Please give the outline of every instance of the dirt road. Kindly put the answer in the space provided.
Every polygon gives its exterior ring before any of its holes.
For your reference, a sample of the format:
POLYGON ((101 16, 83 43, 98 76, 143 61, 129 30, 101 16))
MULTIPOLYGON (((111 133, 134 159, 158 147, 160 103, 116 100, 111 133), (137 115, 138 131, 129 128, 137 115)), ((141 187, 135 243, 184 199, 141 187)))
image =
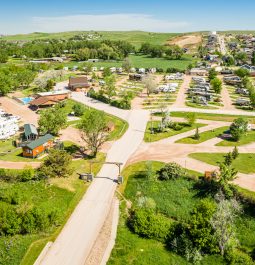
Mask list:
POLYGON ((191 81, 191 79, 192 77, 188 75, 184 75, 184 79, 182 84, 178 92, 178 94, 174 103, 171 108, 179 108, 186 107, 185 100, 186 102, 186 91, 188 87, 189 89, 189 85, 191 81))

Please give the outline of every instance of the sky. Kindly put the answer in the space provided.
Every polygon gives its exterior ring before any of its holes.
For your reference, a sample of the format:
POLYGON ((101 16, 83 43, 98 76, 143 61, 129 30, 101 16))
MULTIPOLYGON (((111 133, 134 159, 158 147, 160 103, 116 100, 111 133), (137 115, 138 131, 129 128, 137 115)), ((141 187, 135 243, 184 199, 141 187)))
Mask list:
POLYGON ((205 0, 177 0, 173 1, 151 0, 130 0, 126 1, 120 0, 116 1, 84 0, 43 0, 39 1, 35 0, 0 0, 0 34, 10 34, 40 32, 56 32, 82 30, 139 30, 155 32, 187 32, 209 30, 255 30, 255 21, 254 17, 255 5, 255 0, 215 0, 211 1, 205 0))

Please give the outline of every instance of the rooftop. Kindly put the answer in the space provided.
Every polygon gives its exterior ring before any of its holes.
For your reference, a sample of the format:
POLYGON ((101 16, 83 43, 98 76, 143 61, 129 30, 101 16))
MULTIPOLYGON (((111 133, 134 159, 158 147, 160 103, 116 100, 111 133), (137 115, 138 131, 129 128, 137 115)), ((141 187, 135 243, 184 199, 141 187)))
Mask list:
POLYGON ((26 147, 27 147, 32 150, 39 146, 43 145, 44 144, 50 140, 54 138, 51 134, 47 134, 39 138, 34 141, 33 141, 26 145, 26 147))

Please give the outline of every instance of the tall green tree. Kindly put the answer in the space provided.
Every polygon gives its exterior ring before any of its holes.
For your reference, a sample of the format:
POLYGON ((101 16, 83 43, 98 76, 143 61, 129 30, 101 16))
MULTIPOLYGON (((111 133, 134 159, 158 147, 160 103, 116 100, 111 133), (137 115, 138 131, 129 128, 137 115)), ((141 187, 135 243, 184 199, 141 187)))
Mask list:
POLYGON ((90 151, 92 155, 92 156, 96 156, 99 149, 104 143, 107 139, 108 134, 107 129, 107 125, 106 114, 103 112, 98 111, 94 110, 89 110, 87 111, 86 111, 82 118, 80 122, 79 127, 82 133, 82 137, 87 145, 87 147, 90 151))
POLYGON ((67 123, 67 116, 64 110, 64 109, 61 108, 57 106, 54 107, 49 109, 44 110, 41 114, 38 122, 40 133, 43 134, 50 133, 54 135, 57 135, 61 129, 65 128, 65 127, 67 123))
POLYGON ((222 89, 222 81, 218 78, 214 78, 210 83, 212 87, 215 92, 215 93, 220 94, 222 89))

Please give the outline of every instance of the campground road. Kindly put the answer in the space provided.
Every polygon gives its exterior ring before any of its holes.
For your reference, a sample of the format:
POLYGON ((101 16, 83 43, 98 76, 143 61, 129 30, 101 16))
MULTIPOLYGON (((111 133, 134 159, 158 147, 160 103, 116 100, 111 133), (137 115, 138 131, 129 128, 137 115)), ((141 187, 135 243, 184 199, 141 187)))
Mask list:
MULTIPOLYGON (((74 211, 63 229, 42 260, 40 264, 47 265, 83 265, 91 250, 109 211, 116 187, 116 179, 118 175, 118 167, 111 165, 104 165, 101 169, 97 177, 94 179, 86 193, 74 211)), ((106 161, 111 162, 121 162, 125 165, 128 160, 142 142, 147 122, 149 119, 149 112, 140 110, 123 111, 98 102, 92 102, 81 93, 73 93, 73 98, 78 101, 124 119, 129 122, 129 128, 122 138, 113 144, 107 155, 106 161)))

